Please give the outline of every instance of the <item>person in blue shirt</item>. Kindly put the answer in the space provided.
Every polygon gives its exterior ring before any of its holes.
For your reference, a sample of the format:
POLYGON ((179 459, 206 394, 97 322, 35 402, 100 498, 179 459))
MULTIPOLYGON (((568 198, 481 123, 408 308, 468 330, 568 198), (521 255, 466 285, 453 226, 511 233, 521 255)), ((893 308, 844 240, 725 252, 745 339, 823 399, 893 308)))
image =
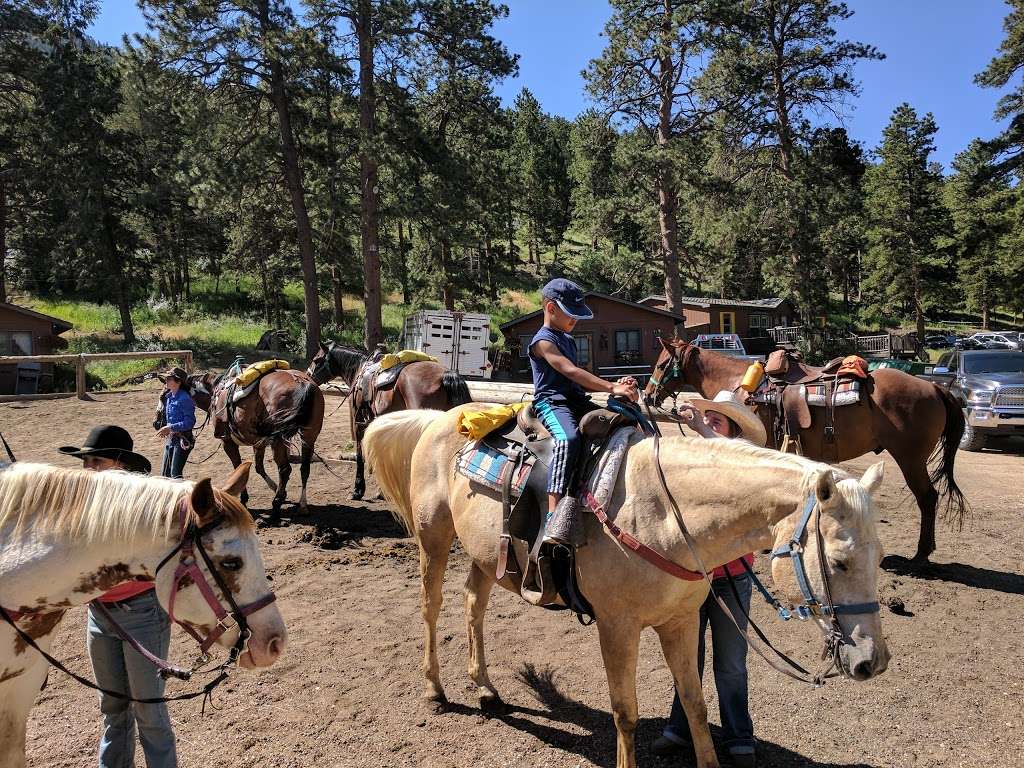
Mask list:
POLYGON ((165 441, 161 474, 166 477, 181 479, 183 475, 183 469, 189 454, 194 446, 195 439, 192 431, 195 425, 195 405, 189 394, 182 386, 187 380, 188 373, 180 367, 176 367, 160 377, 164 384, 165 390, 162 394, 157 436, 165 441))
POLYGON ((552 436, 554 443, 547 487, 548 495, 548 519, 553 515, 559 502, 566 494, 581 447, 578 425, 581 417, 597 407, 587 395, 585 391, 600 392, 627 397, 635 402, 638 398, 637 383, 632 377, 625 377, 612 384, 577 365, 577 348, 572 332, 578 321, 592 319, 594 314, 585 303, 583 291, 575 283, 563 278, 556 278, 547 283, 542 290, 544 325, 531 340, 528 352, 533 376, 534 396, 533 404, 534 412, 552 436))

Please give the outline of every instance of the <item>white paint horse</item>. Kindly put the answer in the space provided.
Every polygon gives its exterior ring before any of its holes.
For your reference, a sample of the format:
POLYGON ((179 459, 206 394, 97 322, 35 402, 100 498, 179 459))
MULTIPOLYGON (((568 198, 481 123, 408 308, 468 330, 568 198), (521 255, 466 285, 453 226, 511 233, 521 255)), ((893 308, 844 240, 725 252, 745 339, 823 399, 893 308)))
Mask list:
MULTIPOLYGON (((166 608, 174 591, 173 614, 178 622, 209 637, 216 634, 214 609, 191 578, 175 583, 176 557, 157 573, 157 567, 182 538, 186 525, 210 526, 200 532, 202 543, 237 606, 264 604, 246 617, 251 636, 238 660, 240 667, 269 667, 282 653, 286 643, 286 626, 272 599, 250 514, 236 498, 248 477, 249 463, 238 468, 221 489, 213 488, 208 478, 196 483, 141 476, 118 471, 96 472, 17 462, 0 472, 0 605, 15 616, 17 625, 47 653, 65 610, 88 601, 123 581, 156 578, 158 600, 166 608)), ((24 762, 26 720, 46 674, 48 663, 0 618, 0 768, 23 768, 24 762)), ((216 643, 229 648, 239 639, 237 626, 218 636, 216 643)), ((211 576, 202 559, 196 558, 203 578, 211 576)), ((213 600, 225 600, 214 585, 213 600)))
MULTIPOLYGON (((881 483, 882 463, 876 464, 858 481, 829 466, 736 441, 674 437, 661 440, 660 459, 668 485, 697 544, 699 557, 708 568, 726 563, 750 551, 784 543, 805 530, 800 519, 809 499, 816 509, 802 554, 809 587, 820 602, 826 603, 823 573, 827 572, 833 604, 850 609, 838 615, 839 629, 821 618, 823 629, 842 635, 836 656, 842 674, 861 681, 885 671, 889 659, 877 605, 877 570, 882 552, 875 528, 871 495, 881 483), (820 563, 817 547, 810 535, 820 529, 826 562, 820 563)), ((445 701, 437 656, 436 625, 442 599, 442 581, 450 549, 456 534, 473 562, 465 587, 470 674, 482 706, 500 705, 500 698, 488 677, 484 657, 483 618, 497 569, 502 507, 500 494, 475 486, 453 470, 453 459, 466 440, 455 431, 459 408, 447 412, 407 411, 380 416, 367 430, 364 447, 378 484, 419 544, 425 638, 423 669, 426 679, 425 698, 439 708, 445 701)), ((579 582, 594 608, 617 732, 617 768, 636 766, 634 735, 638 720, 636 674, 640 633, 646 626, 656 629, 687 715, 700 768, 718 766, 697 671, 698 611, 709 591, 705 581, 680 581, 627 550, 589 514, 585 522, 589 544, 578 551, 579 582)), ((652 439, 631 445, 607 510, 620 529, 690 570, 697 569, 657 476, 652 439)), ((805 601, 787 557, 773 561, 774 582, 792 601, 805 601)), ((497 582, 510 591, 519 591, 518 574, 497 582)))

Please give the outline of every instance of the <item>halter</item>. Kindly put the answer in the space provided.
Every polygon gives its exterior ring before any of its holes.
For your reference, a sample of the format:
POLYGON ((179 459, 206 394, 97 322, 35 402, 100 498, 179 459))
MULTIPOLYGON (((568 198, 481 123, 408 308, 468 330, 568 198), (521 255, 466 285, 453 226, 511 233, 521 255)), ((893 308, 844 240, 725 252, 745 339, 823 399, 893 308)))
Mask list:
MULTIPOLYGON (((225 666, 233 665, 244 651, 251 634, 246 617, 275 602, 276 596, 272 591, 257 600, 240 607, 203 545, 202 538, 225 522, 223 515, 219 515, 201 527, 190 521, 184 528, 182 539, 160 563, 156 569, 156 575, 178 553, 179 559, 174 573, 168 605, 168 615, 196 640, 202 653, 193 667, 193 671, 209 661, 208 651, 224 633, 235 627, 239 630, 237 639, 231 648, 225 666), (214 629, 205 638, 188 623, 177 619, 174 614, 175 600, 185 578, 191 578, 217 619, 214 629), (231 610, 225 610, 195 558, 195 550, 198 552, 231 610)), ((170 674, 179 675, 161 668, 161 674, 166 677, 170 674)), ((185 510, 183 506, 180 511, 183 517, 185 510)))
POLYGON ((802 621, 813 617, 817 619, 825 638, 826 646, 823 658, 831 658, 831 664, 840 669, 839 649, 843 642, 844 634, 837 617, 842 614, 880 613, 880 605, 878 601, 855 603, 836 603, 832 597, 830 581, 825 563, 824 540, 820 529, 821 511, 816 494, 812 491, 805 504, 799 521, 789 541, 780 545, 770 553, 771 560, 785 556, 791 559, 795 576, 803 598, 802 603, 793 607, 792 612, 781 605, 754 576, 754 583, 785 621, 794 616, 802 621), (825 593, 825 603, 819 601, 811 588, 803 557, 805 550, 804 541, 811 515, 816 508, 818 512, 815 521, 815 537, 819 561, 819 567, 825 593))

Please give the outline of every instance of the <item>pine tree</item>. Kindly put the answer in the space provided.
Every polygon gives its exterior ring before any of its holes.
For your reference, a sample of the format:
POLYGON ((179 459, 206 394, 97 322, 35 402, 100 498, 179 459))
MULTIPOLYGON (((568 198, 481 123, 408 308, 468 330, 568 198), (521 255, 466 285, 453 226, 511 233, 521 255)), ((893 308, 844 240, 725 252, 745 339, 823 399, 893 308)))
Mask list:
POLYGON ((939 167, 929 162, 937 126, 930 112, 921 118, 909 104, 901 104, 894 112, 876 151, 882 162, 866 170, 865 179, 868 248, 864 261, 866 276, 863 289, 868 311, 889 318, 913 317, 920 340, 924 338, 926 311, 939 293, 938 282, 948 261, 941 250, 942 237, 949 229, 948 215, 941 201, 942 179, 939 167))

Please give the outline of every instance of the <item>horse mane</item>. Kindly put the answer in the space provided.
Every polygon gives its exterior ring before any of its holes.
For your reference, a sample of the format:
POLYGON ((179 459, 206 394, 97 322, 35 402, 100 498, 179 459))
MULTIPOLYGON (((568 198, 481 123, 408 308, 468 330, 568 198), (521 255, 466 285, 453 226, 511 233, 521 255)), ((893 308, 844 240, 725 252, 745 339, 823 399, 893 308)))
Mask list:
POLYGON ((755 461, 758 465, 798 471, 801 475, 799 489, 801 496, 805 497, 815 490, 815 485, 819 472, 832 471, 838 489, 846 502, 852 509, 863 515, 867 515, 871 507, 868 495, 854 477, 842 469, 795 454, 785 453, 762 447, 743 439, 708 439, 685 436, 672 436, 662 439, 663 443, 680 446, 674 454, 692 456, 697 452, 714 464, 744 467, 755 461))
MULTIPOLYGON (((337 364, 338 368, 336 375, 340 376, 347 381, 352 381, 358 369, 368 358, 369 354, 366 350, 353 346, 341 344, 334 342, 328 348, 328 360, 337 364)), ((332 365, 332 373, 335 371, 332 365)))
MULTIPOLYGON (((99 472, 19 462, 0 472, 0 530, 12 525, 9 535, 14 539, 29 524, 34 532, 67 535, 85 543, 101 540, 129 540, 147 530, 153 539, 170 538, 173 529, 180 525, 179 511, 185 501, 185 521, 199 523, 198 516, 188 502, 195 482, 140 475, 116 470, 99 472)), ((253 520, 243 505, 228 493, 216 489, 215 496, 228 523, 244 530, 254 530, 253 520)))

